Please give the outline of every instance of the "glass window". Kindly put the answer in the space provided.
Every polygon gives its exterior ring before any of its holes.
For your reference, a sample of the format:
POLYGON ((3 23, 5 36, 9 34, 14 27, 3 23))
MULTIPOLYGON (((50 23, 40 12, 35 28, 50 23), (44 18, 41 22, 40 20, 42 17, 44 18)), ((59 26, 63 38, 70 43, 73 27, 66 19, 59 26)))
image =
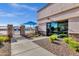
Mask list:
POLYGON ((53 22, 47 23, 47 34, 49 35, 56 34, 60 35, 61 34, 68 34, 68 21, 64 21, 60 22, 53 22))

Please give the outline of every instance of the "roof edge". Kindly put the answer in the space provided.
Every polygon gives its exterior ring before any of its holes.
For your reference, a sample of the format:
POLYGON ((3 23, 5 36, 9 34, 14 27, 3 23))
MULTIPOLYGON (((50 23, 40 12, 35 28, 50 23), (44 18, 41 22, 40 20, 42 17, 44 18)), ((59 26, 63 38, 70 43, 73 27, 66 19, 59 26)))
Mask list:
POLYGON ((39 9, 37 12, 39 12, 45 8, 52 4, 55 4, 53 3, 48 3, 47 5, 39 9))

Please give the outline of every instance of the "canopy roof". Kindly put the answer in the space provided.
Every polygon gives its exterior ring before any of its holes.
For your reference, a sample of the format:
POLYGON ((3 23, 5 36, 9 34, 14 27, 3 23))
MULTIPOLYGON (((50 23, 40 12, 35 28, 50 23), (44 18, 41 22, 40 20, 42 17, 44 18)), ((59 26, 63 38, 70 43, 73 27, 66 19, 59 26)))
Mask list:
POLYGON ((23 23, 23 25, 36 25, 37 23, 32 21, 28 21, 30 22, 23 23))

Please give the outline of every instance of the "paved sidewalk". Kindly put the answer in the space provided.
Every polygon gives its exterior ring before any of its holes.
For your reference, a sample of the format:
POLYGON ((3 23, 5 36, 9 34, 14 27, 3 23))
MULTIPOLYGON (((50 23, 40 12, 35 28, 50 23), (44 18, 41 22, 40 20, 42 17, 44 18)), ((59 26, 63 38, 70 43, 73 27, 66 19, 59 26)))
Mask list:
POLYGON ((55 55, 50 52, 39 46, 33 42, 27 39, 22 38, 24 39, 23 40, 19 40, 19 41, 11 44, 11 52, 12 54, 10 55, 15 56, 53 56, 55 55))
POLYGON ((49 37, 45 36, 39 36, 41 37, 32 38, 34 39, 30 41, 33 41, 38 40, 49 39, 49 37))

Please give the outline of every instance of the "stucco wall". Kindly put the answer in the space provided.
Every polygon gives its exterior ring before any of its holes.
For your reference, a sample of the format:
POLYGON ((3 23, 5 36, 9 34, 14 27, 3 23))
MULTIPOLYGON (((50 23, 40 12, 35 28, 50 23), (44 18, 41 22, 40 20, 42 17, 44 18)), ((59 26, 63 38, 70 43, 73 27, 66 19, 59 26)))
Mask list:
MULTIPOLYGON (((50 19, 49 20, 47 18, 44 18, 44 19, 38 21, 38 25, 40 26, 40 28, 42 28, 42 30, 44 30, 44 31, 47 30, 45 28, 43 29, 43 26, 45 26, 45 24, 42 24, 43 23, 51 22, 51 21, 61 21, 61 20, 65 20, 68 19, 69 20, 69 23, 71 23, 69 24, 70 27, 70 24, 74 25, 73 24, 77 24, 77 26, 79 26, 79 24, 78 24, 79 22, 70 22, 73 21, 72 19, 75 19, 75 21, 79 21, 79 19, 75 17, 79 17, 79 8, 77 8, 72 10, 58 14, 54 16, 49 17, 50 19), (39 24, 42 24, 42 25, 39 25, 39 24), (73 23, 73 24, 72 23, 73 23)), ((70 30, 69 32, 71 32, 70 30)), ((78 30, 77 31, 78 31, 78 30)))
POLYGON ((79 3, 76 3, 76 4, 72 3, 72 4, 69 4, 67 3, 67 4, 65 4, 63 3, 63 4, 59 3, 58 4, 53 4, 49 6, 38 13, 38 19, 39 21, 38 21, 38 25, 40 27, 40 30, 42 30, 42 31, 46 31, 46 27, 45 27, 47 22, 51 22, 51 21, 61 21, 61 20, 65 20, 68 19, 69 22, 68 24, 69 24, 69 27, 68 27, 69 29, 68 30, 69 33, 79 33, 79 7, 78 6, 79 6, 79 3), (74 8, 74 9, 71 10, 68 10, 68 9, 74 8), (68 11, 62 12, 62 11, 64 11, 64 10, 68 10, 68 11), (59 12, 62 12, 62 13, 59 13, 59 12), (53 15, 53 14, 56 14, 56 15, 53 15), (53 16, 50 16, 50 15, 53 15, 53 16), (50 17, 47 17, 47 16, 50 16, 50 17), (76 7, 75 9, 74 7, 76 7), (40 21, 39 19, 41 19, 40 21), (41 24, 40 26, 39 24, 41 24), (48 19, 48 18, 50 18, 48 19), (43 23, 45 23, 43 24, 43 23), (57 13, 57 14, 56 13, 57 13), (45 18, 44 18, 45 17, 45 18))
MULTIPOLYGON (((74 17, 76 18, 72 18, 68 19, 68 33, 74 33, 79 34, 79 17, 74 17)), ((46 32, 46 23, 39 25, 39 30, 42 31, 46 32)), ((45 32, 45 34, 46 34, 46 33, 45 32)))
POLYGON ((52 15, 56 14, 60 12, 64 11, 77 7, 79 7, 79 3, 54 3, 56 4, 52 4, 46 8, 39 12, 38 13, 38 19, 39 19, 52 15))
POLYGON ((77 18, 73 18, 69 19, 68 28, 68 32, 71 33, 79 33, 79 17, 75 17, 77 18))
POLYGON ((54 21, 58 21, 67 19, 75 17, 79 17, 79 8, 75 8, 75 9, 61 13, 53 16, 49 17, 50 19, 49 20, 46 18, 42 19, 37 22, 41 23, 54 21))
POLYGON ((40 24, 39 27, 39 31, 46 31, 46 23, 42 24, 40 24))
MULTIPOLYGON (((79 34, 79 17, 74 17, 76 18, 72 18, 68 19, 68 33, 74 33, 79 34)), ((39 25, 39 30, 42 31, 46 32, 46 23, 42 24, 39 25)), ((46 33, 45 32, 45 34, 46 34, 46 33)))

